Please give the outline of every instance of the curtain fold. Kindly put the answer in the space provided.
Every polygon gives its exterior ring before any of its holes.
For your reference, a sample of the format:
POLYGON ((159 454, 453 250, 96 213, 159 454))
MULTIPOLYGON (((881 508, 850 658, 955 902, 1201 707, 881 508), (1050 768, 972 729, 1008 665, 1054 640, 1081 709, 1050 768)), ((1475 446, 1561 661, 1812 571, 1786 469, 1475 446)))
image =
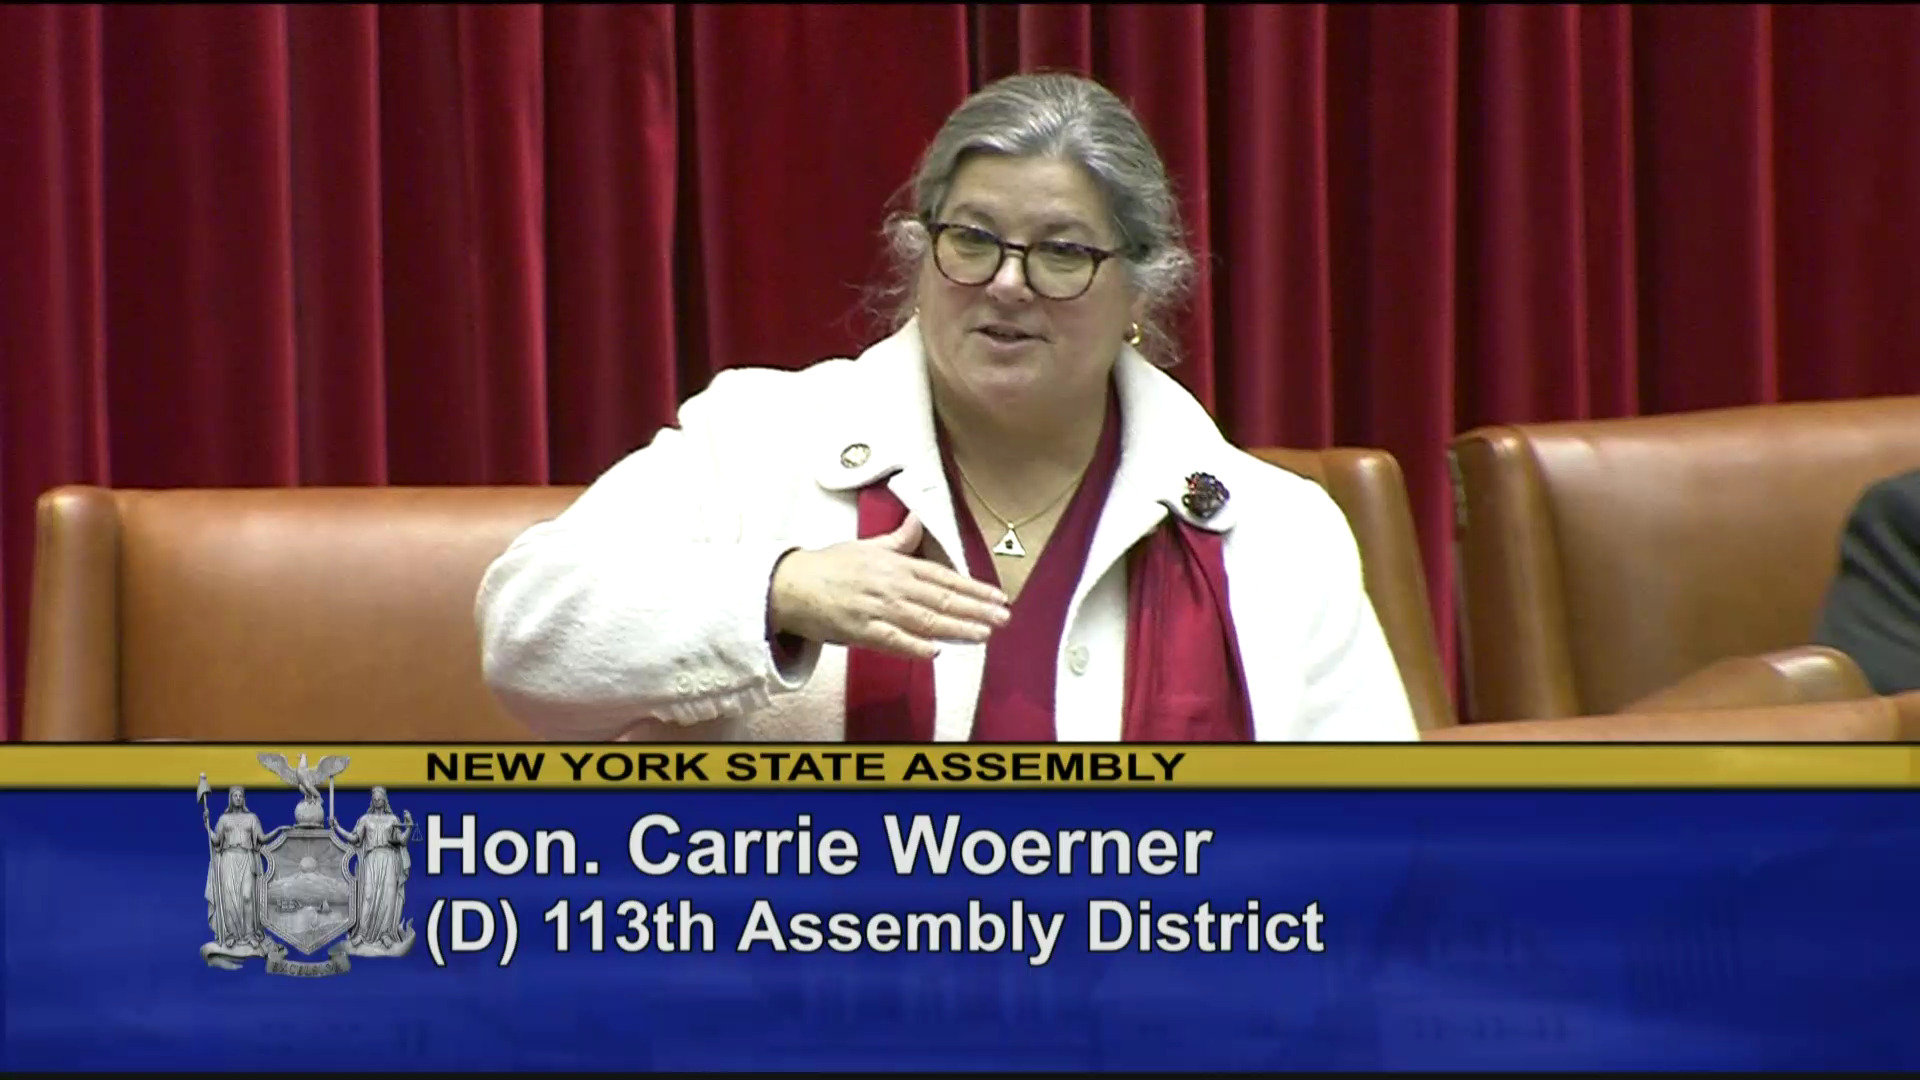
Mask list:
POLYGON ((550 7, 545 16, 546 160, 547 388, 544 417, 551 474, 564 477, 592 476, 609 463, 606 456, 644 432, 671 422, 680 393, 676 241, 680 190, 679 63, 672 10, 658 6, 606 5, 550 7))
POLYGON ((1383 446, 1408 473, 1443 647, 1453 651, 1447 438, 1477 423, 1611 416, 1767 401, 1918 392, 1920 185, 1920 13, 1903 7, 1332 5, 502 5, 0 6, 0 685, 11 730, 20 717, 36 496, 61 483, 166 486, 585 482, 648 438, 718 370, 743 364, 793 367, 856 351, 879 331, 868 293, 884 269, 880 224, 940 121, 971 87, 1017 70, 1068 69, 1097 75, 1134 104, 1168 160, 1202 271, 1176 326, 1185 360, 1175 371, 1242 445, 1383 446))
POLYGON ((102 10, 89 6, 0 6, 0 657, 0 696, 5 697, 7 733, 17 732, 22 696, 34 535, 34 503, 41 491, 57 483, 81 480, 105 482, 110 478, 104 262, 103 100, 101 82, 102 10))
POLYGON ((383 327, 385 273, 382 256, 380 17, 373 7, 335 9, 301 5, 286 9, 293 271, 294 351, 296 367, 295 419, 300 483, 312 485, 384 484, 388 481, 386 368, 388 352, 383 327))
MULTIPOLYGON (((105 7, 98 77, 103 117, 104 338, 109 450, 114 484, 121 486, 278 485, 298 480, 293 333, 290 154, 285 8, 105 7)), ((27 362, 55 365, 61 358, 43 355, 27 362)))

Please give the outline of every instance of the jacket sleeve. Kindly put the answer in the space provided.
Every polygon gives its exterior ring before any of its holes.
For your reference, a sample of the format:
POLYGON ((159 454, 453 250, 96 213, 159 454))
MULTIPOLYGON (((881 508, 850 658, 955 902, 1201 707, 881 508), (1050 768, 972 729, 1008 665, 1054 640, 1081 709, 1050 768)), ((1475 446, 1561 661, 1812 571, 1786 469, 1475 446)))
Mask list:
POLYGON ((1315 549, 1321 562, 1313 572, 1324 584, 1318 614, 1309 633, 1302 725, 1307 741, 1350 742, 1418 741, 1420 736, 1405 684, 1367 591, 1358 546, 1346 517, 1331 497, 1319 493, 1320 519, 1303 524, 1317 535, 1315 549))
POLYGON ((1892 694, 1920 690, 1920 470, 1876 483, 1864 493, 1852 511, 1840 540, 1839 564, 1814 635, 1815 643, 1838 649, 1856 661, 1878 694, 1892 694))
POLYGON ((741 500, 749 483, 719 450, 728 446, 735 460, 751 460, 742 447, 765 443, 767 407, 759 401, 778 399, 789 373, 727 371, 681 408, 679 423, 612 467, 558 518, 529 528, 489 567, 478 593, 476 611, 486 682, 508 710, 548 738, 588 741, 615 738, 645 718, 690 724, 742 715, 806 683, 820 654, 817 642, 774 653, 766 620, 772 570, 792 544, 747 537, 741 500))

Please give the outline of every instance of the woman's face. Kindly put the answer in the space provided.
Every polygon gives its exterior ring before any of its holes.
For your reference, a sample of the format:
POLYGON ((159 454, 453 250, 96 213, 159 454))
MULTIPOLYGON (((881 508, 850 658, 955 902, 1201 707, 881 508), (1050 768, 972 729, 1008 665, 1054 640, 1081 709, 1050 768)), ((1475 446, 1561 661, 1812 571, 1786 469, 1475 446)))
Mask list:
POLYGON ((997 254, 990 237, 1020 245, 1054 241, 1111 251, 1119 245, 1105 200, 1089 174, 1075 163, 1056 159, 977 155, 958 169, 934 224, 960 226, 935 239, 935 252, 953 275, 969 282, 992 273, 982 285, 952 281, 930 253, 921 270, 917 291, 920 324, 936 391, 976 411, 1039 418, 1100 396, 1131 324, 1139 319, 1145 299, 1136 295, 1123 261, 1117 257, 1099 264, 1086 291, 1073 299, 1051 299, 1041 293, 1069 295, 1085 277, 1070 251, 1058 248, 1031 252, 1030 271, 1040 290, 1029 287, 1027 259, 1013 252, 992 270, 997 254))

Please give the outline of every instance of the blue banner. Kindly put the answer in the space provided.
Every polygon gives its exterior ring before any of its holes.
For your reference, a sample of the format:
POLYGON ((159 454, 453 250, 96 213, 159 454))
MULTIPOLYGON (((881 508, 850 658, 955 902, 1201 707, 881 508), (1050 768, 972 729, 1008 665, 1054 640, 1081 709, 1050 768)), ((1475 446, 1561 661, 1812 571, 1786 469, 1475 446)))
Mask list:
MULTIPOLYGON (((1920 897, 1920 797, 1913 793, 1408 791, 708 792, 392 790, 392 811, 413 821, 403 879, 360 863, 357 879, 329 861, 323 827, 288 831, 299 796, 282 787, 245 796, 279 847, 259 905, 277 933, 324 937, 349 902, 365 922, 399 883, 411 942, 401 956, 357 953, 340 942, 214 965, 220 875, 191 792, 13 791, 0 794, 6 1069, 665 1070, 1820 1069, 1920 1068, 1920 955, 1913 913, 1920 897), (915 865, 895 862, 916 835, 915 865)), ((339 791, 338 818, 347 830, 370 808, 367 791, 339 791)), ((216 788, 206 803, 215 822, 228 799, 216 788)))

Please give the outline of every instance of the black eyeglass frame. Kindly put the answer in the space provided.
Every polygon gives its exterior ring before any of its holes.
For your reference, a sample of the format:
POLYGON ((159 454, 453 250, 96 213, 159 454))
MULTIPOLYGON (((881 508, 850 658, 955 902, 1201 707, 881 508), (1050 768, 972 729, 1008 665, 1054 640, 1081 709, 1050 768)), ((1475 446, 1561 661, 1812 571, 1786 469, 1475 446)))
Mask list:
POLYGON ((1096 280, 1101 267, 1107 260, 1128 255, 1130 250, 1125 248, 1109 250, 1069 241, 1045 240, 1027 244, 1013 243, 982 227, 958 222, 941 222, 922 220, 930 238, 930 256, 941 275, 956 284, 968 287, 984 287, 997 276, 1010 254, 1018 253, 1024 285, 1036 295, 1053 301, 1071 301, 1085 295, 1096 280), (1031 277, 1028 255, 1036 248, 1066 249, 1093 259, 1093 263, 1085 284, 1079 291, 1067 296, 1054 296, 1036 287, 1031 277), (991 272, 979 281, 968 281, 957 278, 942 265, 939 255, 939 240, 944 233, 958 229, 992 241, 1000 250, 991 272))

